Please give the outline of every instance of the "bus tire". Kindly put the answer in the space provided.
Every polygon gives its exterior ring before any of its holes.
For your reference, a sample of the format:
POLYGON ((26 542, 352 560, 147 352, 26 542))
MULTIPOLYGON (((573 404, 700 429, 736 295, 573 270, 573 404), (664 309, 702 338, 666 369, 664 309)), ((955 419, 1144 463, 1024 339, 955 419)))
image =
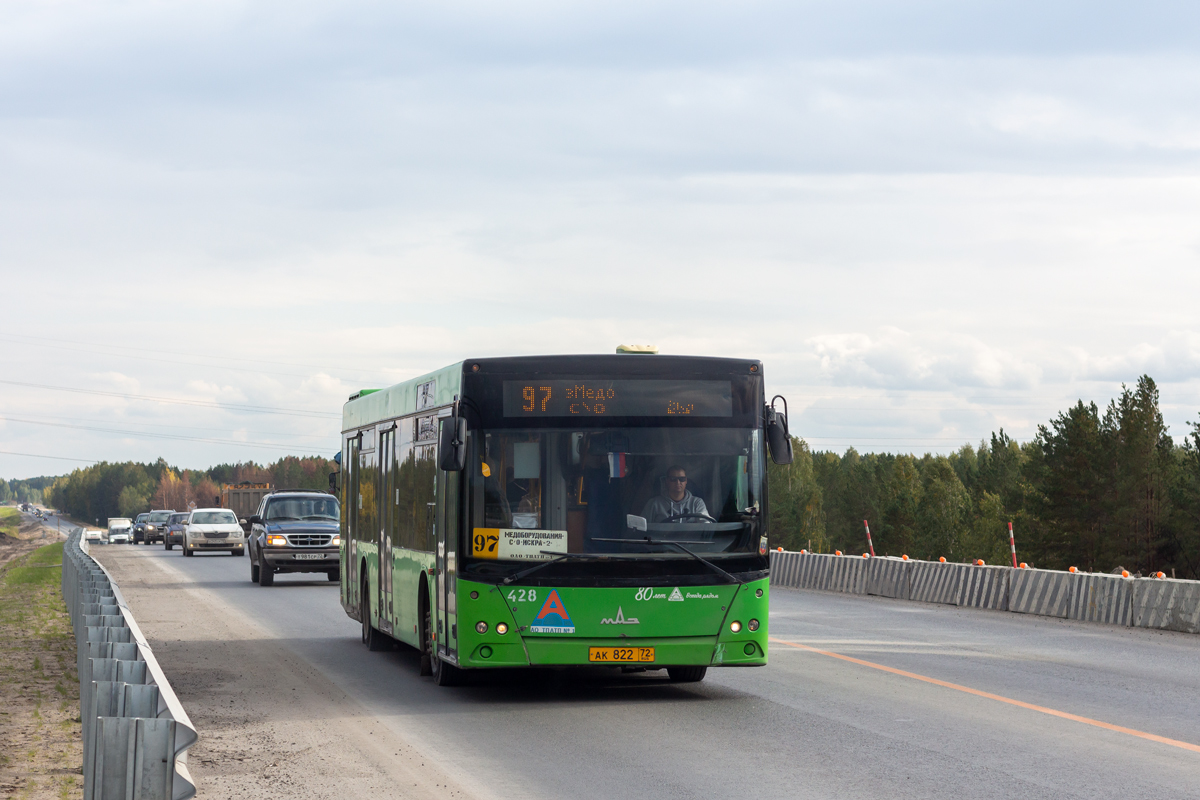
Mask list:
POLYGON ((362 622, 362 641, 367 647, 369 651, 375 652, 387 649, 383 634, 371 625, 369 608, 368 585, 365 579, 360 597, 360 614, 362 622))
POLYGON ((419 676, 428 677, 433 675, 432 654, 434 647, 431 634, 432 626, 431 611, 426 592, 421 592, 419 602, 419 615, 422 622, 419 668, 419 676))
POLYGON ((703 680, 706 674, 707 667, 703 666, 689 666, 685 667, 668 667, 667 670, 670 681, 677 683, 698 682, 703 680))
POLYGON ((452 686, 456 686, 461 684, 463 675, 462 671, 456 667, 440 659, 435 653, 431 655, 431 663, 434 681, 436 685, 445 687, 452 686))

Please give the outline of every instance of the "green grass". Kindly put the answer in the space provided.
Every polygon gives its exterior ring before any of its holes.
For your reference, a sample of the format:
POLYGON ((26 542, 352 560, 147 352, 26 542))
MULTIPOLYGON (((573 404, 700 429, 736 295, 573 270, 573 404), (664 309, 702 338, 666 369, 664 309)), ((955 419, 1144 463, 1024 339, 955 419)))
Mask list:
POLYGON ((62 564, 63 543, 56 543, 41 547, 24 557, 15 560, 10 568, 5 571, 3 577, 3 584, 5 588, 20 586, 59 585, 61 581, 61 567, 47 566, 62 564))
POLYGON ((15 537, 18 531, 21 513, 18 509, 11 507, 0 508, 0 534, 5 534, 15 537))

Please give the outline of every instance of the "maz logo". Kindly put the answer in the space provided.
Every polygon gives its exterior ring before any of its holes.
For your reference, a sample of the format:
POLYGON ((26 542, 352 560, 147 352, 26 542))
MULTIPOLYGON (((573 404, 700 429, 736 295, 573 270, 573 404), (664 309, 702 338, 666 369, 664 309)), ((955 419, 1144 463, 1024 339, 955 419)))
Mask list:
POLYGON ((626 619, 623 614, 623 610, 619 605, 618 612, 615 619, 611 618, 602 619, 600 624, 627 625, 634 625, 639 624, 638 618, 634 617, 626 619))

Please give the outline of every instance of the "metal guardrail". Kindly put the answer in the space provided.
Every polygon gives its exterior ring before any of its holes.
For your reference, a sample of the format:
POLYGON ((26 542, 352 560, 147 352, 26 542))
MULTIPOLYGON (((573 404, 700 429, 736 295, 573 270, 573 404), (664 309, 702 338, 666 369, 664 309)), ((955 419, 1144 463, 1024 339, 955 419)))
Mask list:
POLYGON ((871 558, 773 550, 771 554, 771 586, 824 590, 1012 612, 1135 627, 1200 633, 1200 582, 1156 577, 1142 578, 1104 574, 1000 567, 879 557, 871 558))
POLYGON ((186 765, 186 749, 197 741, 197 732, 169 684, 119 590, 104 567, 90 556, 80 528, 75 528, 64 545, 62 591, 77 641, 84 756, 84 800, 186 800, 197 793, 186 765))

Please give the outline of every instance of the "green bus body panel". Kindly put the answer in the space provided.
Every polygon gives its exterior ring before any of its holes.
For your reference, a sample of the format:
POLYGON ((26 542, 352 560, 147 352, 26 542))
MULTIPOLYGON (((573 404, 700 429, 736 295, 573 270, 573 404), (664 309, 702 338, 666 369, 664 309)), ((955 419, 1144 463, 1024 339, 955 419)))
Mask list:
POLYGON ((391 617, 393 628, 393 637, 414 647, 420 647, 418 608, 420 593, 426 591, 426 573, 435 566, 434 553, 393 547, 393 576, 392 597, 393 611, 391 617))
POLYGON ((767 663, 769 588, 767 578, 742 585, 678 587, 683 600, 669 600, 676 587, 652 587, 650 599, 637 599, 645 590, 627 587, 614 588, 498 586, 458 580, 459 615, 463 620, 458 632, 459 666, 466 668, 567 665, 587 665, 589 646, 655 647, 655 663, 640 666, 759 666, 767 663), (529 630, 553 591, 570 617, 574 633, 536 633, 529 630), (509 625, 508 634, 495 633, 499 621, 509 625), (488 623, 487 633, 478 634, 475 627, 481 621, 488 623), (747 629, 751 618, 760 622, 757 632, 747 629), (734 619, 742 624, 738 634, 729 629, 734 619), (481 651, 485 644, 493 653, 485 658, 481 651), (471 599, 471 591, 478 592, 478 599, 471 599), (532 589, 535 600, 527 600, 532 589))
POLYGON ((435 381, 435 402, 429 409, 450 405, 461 392, 463 361, 444 368, 384 389, 375 390, 344 403, 342 429, 343 433, 391 419, 417 413, 417 401, 418 387, 430 381, 435 381))

